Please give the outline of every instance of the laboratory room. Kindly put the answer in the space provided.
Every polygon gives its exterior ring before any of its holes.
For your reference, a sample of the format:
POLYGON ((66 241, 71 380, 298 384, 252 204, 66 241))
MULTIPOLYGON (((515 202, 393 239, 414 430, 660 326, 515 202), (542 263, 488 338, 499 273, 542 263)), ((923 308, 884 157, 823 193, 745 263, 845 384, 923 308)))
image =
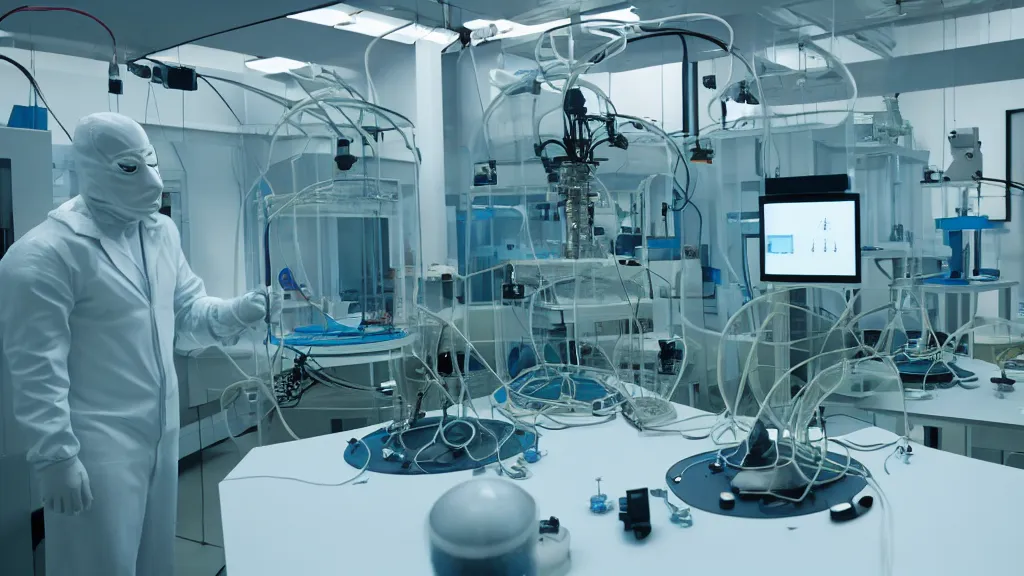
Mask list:
POLYGON ((1024 0, 421 0, 159 1, 60 0, 43 6, 0 0, 0 573, 4 576, 542 576, 686 573, 861 576, 1010 575, 1024 570, 1017 529, 1024 510, 1024 135, 1024 25, 1024 0), (956 539, 936 539, 936 527, 952 528, 956 539))

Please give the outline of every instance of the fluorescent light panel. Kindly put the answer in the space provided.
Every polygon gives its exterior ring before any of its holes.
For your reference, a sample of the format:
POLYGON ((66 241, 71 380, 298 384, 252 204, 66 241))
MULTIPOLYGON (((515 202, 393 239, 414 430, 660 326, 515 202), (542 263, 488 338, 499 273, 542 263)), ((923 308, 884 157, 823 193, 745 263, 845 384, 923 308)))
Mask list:
MULTIPOLYGON (((497 39, 518 37, 541 33, 552 28, 570 23, 570 19, 562 19, 535 25, 521 25, 515 22, 507 20, 498 20, 494 21, 478 19, 466 22, 462 25, 471 30, 475 30, 494 24, 498 30, 498 35, 493 38, 497 39)), ((624 22, 636 22, 640 20, 639 16, 634 12, 634 6, 608 12, 582 16, 582 21, 597 20, 618 20, 624 22)))
POLYGON ((373 37, 378 37, 406 44, 412 44, 420 40, 425 40, 442 45, 447 45, 459 38, 456 32, 441 28, 433 28, 411 23, 407 20, 363 10, 344 4, 337 4, 332 6, 309 11, 289 16, 289 18, 337 28, 343 30, 373 37), (394 31, 405 24, 411 24, 399 30, 394 31))
POLYGON ((601 13, 589 16, 583 15, 582 20, 604 19, 617 20, 625 22, 637 22, 641 20, 635 12, 635 8, 631 6, 622 9, 601 13))
POLYGON ((223 50, 192 44, 185 44, 180 46, 151 55, 148 58, 166 63, 179 64, 196 67, 239 72, 243 70, 243 64, 246 59, 250 59, 253 57, 235 52, 223 50))
POLYGON ((287 18, 333 27, 351 24, 355 21, 350 13, 337 7, 331 6, 332 7, 321 8, 287 16, 287 18))
POLYGON ((270 74, 283 73, 292 70, 298 69, 306 66, 307 63, 281 57, 270 57, 268 58, 262 58, 246 61, 245 66, 253 70, 266 74, 270 74))

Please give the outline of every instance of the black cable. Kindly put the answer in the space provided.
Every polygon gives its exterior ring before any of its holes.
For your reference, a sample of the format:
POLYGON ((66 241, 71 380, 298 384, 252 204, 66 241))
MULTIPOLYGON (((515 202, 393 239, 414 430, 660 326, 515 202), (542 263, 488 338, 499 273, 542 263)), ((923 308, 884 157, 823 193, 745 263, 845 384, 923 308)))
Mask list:
POLYGON ((586 155, 589 160, 593 161, 593 155, 598 146, 611 142, 611 138, 603 138, 590 146, 587 150, 586 155))
MULTIPOLYGON (((729 47, 725 42, 713 36, 693 31, 676 28, 665 28, 651 29, 642 27, 640 28, 646 34, 642 36, 637 36, 627 39, 627 44, 647 39, 671 36, 676 36, 683 42, 683 82, 687 82, 688 45, 686 41, 686 37, 692 37, 708 41, 715 45, 724 51, 731 54, 729 47)), ((688 203, 689 201, 691 177, 688 163, 685 159, 681 159, 687 174, 685 190, 685 198, 688 203)), ((684 91, 683 96, 685 100, 686 95, 684 91)))
POLYGON ((727 53, 731 53, 727 44, 719 38, 706 34, 678 28, 658 28, 654 29, 641 27, 641 30, 646 34, 643 36, 638 36, 627 39, 627 44, 632 42, 650 38, 669 36, 687 36, 702 39, 712 43, 727 53))
POLYGON ((179 539, 203 546, 208 546, 216 548, 223 549, 223 546, 207 542, 198 541, 194 539, 179 535, 174 536, 179 539))
POLYGON ((870 445, 866 446, 853 444, 838 438, 829 438, 829 441, 837 444, 853 451, 862 452, 876 452, 894 446, 900 441, 899 439, 895 441, 878 445, 870 445))
MULTIPOLYGON (((679 37, 683 50, 682 71, 682 82, 681 86, 683 102, 684 101, 683 120, 684 129, 688 127, 690 120, 694 121, 696 125, 692 127, 691 132, 695 137, 699 137, 699 112, 691 119, 688 113, 686 107, 690 84, 691 76, 689 73, 689 61, 688 44, 685 36, 681 35, 679 37)), ((698 88, 694 86, 692 91, 695 97, 692 105, 695 111, 699 103, 696 98, 698 88)))
POLYGON ((875 424, 866 420, 852 416, 847 414, 839 413, 834 413, 836 414, 827 415, 822 418, 826 423, 829 419, 837 417, 843 417, 858 421, 869 425, 870 426, 875 426, 875 424))
POLYGON ((264 276, 265 282, 265 286, 269 289, 272 285, 271 257, 269 236, 270 230, 270 221, 268 217, 265 227, 264 242, 264 262, 265 272, 264 276))
POLYGON ((550 145, 557 145, 568 155, 570 154, 567 148, 564 143, 556 139, 549 139, 539 145, 539 149, 542 153, 545 148, 550 145))
POLYGON ((754 298, 749 272, 747 242, 747 236, 743 235, 741 238, 742 266, 743 270, 743 279, 747 293, 746 297, 748 301, 754 298))
POLYGON ((222 94, 210 81, 201 74, 197 74, 197 77, 205 82, 216 94, 224 104, 232 115, 240 125, 243 123, 239 116, 238 116, 222 94))
POLYGON ((0 22, 12 15, 16 13, 47 12, 60 12, 77 14, 83 16, 92 20, 102 27, 110 37, 112 42, 112 62, 117 64, 117 41, 110 27, 100 19, 88 12, 80 9, 70 7, 36 6, 24 5, 10 10, 0 16, 0 22))
POLYGON ((152 55, 168 50, 188 44, 192 44, 208 38, 277 20, 281 20, 289 16, 322 8, 326 8, 335 5, 337 2, 327 2, 316 5, 289 11, 283 14, 262 19, 254 22, 243 24, 225 29, 212 32, 204 35, 180 42, 174 45, 154 50, 140 57, 130 60, 129 63, 133 63, 152 55))
POLYGON ((678 164, 681 163, 685 169, 686 175, 686 182, 684 190, 684 206, 690 202, 691 189, 691 172, 689 166, 689 162, 684 158, 681 157, 677 159, 677 166, 673 170, 673 178, 675 177, 675 173, 678 168, 678 164))
POLYGON ((687 200, 679 211, 680 217, 688 206, 692 206, 695 212, 697 213, 699 222, 698 231, 698 239, 697 244, 698 248, 701 245, 703 229, 703 217, 701 212, 695 203, 694 204, 691 200, 687 200))
POLYGON ((309 357, 308 362, 316 365, 316 369, 311 369, 303 365, 303 371, 314 380, 319 383, 327 385, 334 385, 362 392, 371 392, 384 393, 380 388, 364 386, 337 378, 327 373, 325 368, 313 359, 309 357))
POLYGON ((360 392, 371 393, 384 393, 377 389, 362 387, 344 381, 338 380, 331 376, 318 370, 311 370, 306 367, 305 371, 308 376, 316 382, 322 385, 330 387, 334 386, 360 392))
POLYGON ((1008 187, 1016 188, 1016 189, 1024 191, 1024 184, 1015 181, 981 177, 976 177, 972 178, 979 182, 986 182, 1002 184, 1008 187))
POLYGON ((6 61, 16 67, 28 80, 38 96, 43 103, 49 113, 54 119, 70 141, 72 139, 71 135, 53 111, 47 101, 41 89, 32 74, 18 62, 4 55, 0 54, 0 60, 6 61))

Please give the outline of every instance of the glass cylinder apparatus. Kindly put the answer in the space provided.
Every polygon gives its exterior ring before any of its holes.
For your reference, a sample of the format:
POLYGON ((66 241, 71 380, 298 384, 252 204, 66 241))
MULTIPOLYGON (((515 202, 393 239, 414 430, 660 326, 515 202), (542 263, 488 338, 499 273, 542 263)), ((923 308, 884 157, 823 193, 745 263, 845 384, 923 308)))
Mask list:
MULTIPOLYGON (((362 178, 338 178, 314 184, 296 194, 267 196, 267 216, 270 220, 268 250, 274 278, 284 287, 289 313, 294 307, 297 319, 312 317, 314 324, 334 324, 330 320, 365 333, 393 327, 396 320, 401 320, 401 298, 405 285, 400 281, 405 265, 405 250, 401 249, 402 211, 399 205, 399 184, 397 180, 362 178)), ((300 322, 295 322, 290 331, 304 329, 300 322)))
POLYGON ((559 180, 557 191, 564 202, 565 218, 565 240, 563 248, 564 258, 577 259, 598 256, 594 240, 594 204, 593 199, 598 195, 591 190, 591 166, 583 163, 564 163, 559 168, 559 180))

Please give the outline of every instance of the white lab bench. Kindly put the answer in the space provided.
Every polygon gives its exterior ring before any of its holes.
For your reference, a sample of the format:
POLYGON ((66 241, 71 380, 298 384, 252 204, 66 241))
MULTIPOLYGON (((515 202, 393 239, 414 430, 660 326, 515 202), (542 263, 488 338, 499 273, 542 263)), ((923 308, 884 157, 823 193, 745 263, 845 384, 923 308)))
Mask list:
MULTIPOLYGON (((530 467, 534 476, 520 484, 535 497, 541 517, 557 516, 571 533, 573 574, 733 574, 862 576, 880 574, 882 511, 878 504, 864 517, 844 524, 832 524, 827 512, 788 519, 735 519, 693 509, 694 527, 682 528, 671 523, 665 505, 651 498, 652 535, 638 543, 613 513, 598 517, 589 513, 589 497, 596 492, 595 477, 603 477, 601 490, 614 499, 637 487, 664 488, 666 470, 680 459, 715 448, 710 440, 692 441, 673 435, 643 437, 620 418, 602 425, 545 433, 538 447, 548 455, 530 467)), ((342 458, 348 440, 378 428, 369 428, 259 448, 251 451, 220 485, 227 572, 233 576, 275 576, 280 574, 429 575, 431 571, 425 525, 433 502, 449 488, 474 476, 469 472, 424 476, 367 475, 367 484, 323 487, 275 479, 228 480, 251 475, 279 475, 336 484, 356 473, 342 458)), ((854 455, 874 473, 892 505, 895 550, 894 575, 911 576, 1018 573, 1024 560, 1014 528, 1024 516, 1024 472, 917 446, 909 466, 890 459, 888 476, 882 465, 891 449, 854 455), (937 546, 936 535, 948 530, 956 537, 937 546)), ((875 427, 848 436, 860 444, 895 440, 895 436, 875 427)), ((701 413, 693 408, 678 406, 679 417, 701 413)))
POLYGON ((1013 318, 1012 289, 1019 285, 1017 281, 1005 280, 997 280, 989 282, 972 282, 966 285, 948 285, 924 284, 919 287, 926 294, 934 294, 941 300, 935 325, 941 327, 951 334, 977 316, 979 296, 984 293, 997 292, 999 317, 1008 321, 1013 318))
MULTIPOLYGON (((323 346, 310 349, 306 347, 299 347, 310 351, 308 355, 324 368, 369 365, 371 370, 370 383, 374 385, 378 383, 372 371, 374 364, 387 362, 401 357, 401 350, 406 347, 415 343, 416 337, 413 333, 399 338, 385 341, 341 346, 323 346)), ((287 360, 291 360, 296 354, 289 352, 284 355, 287 360)))
MULTIPOLYGON (((925 426, 925 443, 930 446, 951 450, 971 457, 974 445, 1012 453, 1024 448, 1024 389, 1006 393, 1003 398, 998 397, 990 378, 1001 373, 994 364, 975 359, 958 358, 956 364, 977 374, 979 388, 969 390, 959 386, 931 391, 932 398, 923 400, 905 400, 906 410, 912 424, 925 426)), ((887 392, 868 397, 856 402, 853 406, 871 413, 902 417, 904 403, 899 392, 887 392)))

